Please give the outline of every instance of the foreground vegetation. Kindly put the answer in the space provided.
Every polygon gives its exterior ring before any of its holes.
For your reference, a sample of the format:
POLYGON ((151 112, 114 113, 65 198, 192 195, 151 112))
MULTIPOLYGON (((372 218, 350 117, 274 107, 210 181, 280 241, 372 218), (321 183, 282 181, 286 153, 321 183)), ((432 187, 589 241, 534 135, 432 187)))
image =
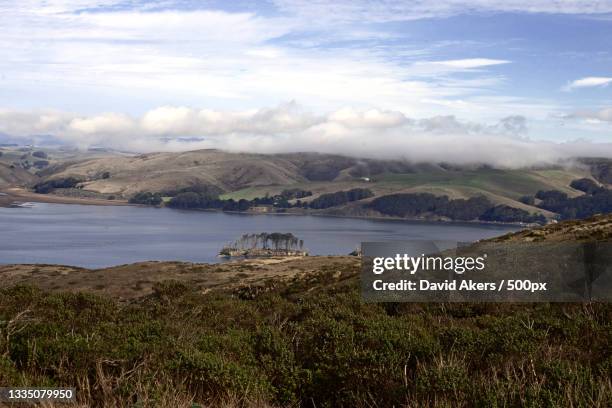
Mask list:
POLYGON ((17 286, 0 290, 0 384, 20 386, 76 386, 81 405, 141 407, 152 406, 298 406, 309 407, 468 406, 611 406, 612 400, 611 370, 612 366, 612 305, 596 304, 366 304, 361 301, 355 267, 331 263, 317 272, 287 281, 264 281, 261 285, 203 292, 188 284, 169 281, 158 284, 151 295, 125 304, 112 298, 85 293, 47 293, 30 286, 17 286))

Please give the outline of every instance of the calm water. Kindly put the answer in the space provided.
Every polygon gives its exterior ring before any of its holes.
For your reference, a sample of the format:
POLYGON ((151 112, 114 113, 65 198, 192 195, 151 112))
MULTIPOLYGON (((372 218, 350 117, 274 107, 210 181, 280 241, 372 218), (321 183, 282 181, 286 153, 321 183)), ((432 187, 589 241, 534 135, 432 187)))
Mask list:
POLYGON ((33 263, 62 264, 96 268, 148 260, 174 260, 198 262, 220 262, 216 255, 223 245, 234 240, 244 233, 273 232, 291 232, 302 239, 312 255, 347 254, 353 250, 363 241, 405 240, 409 239, 469 241, 500 235, 517 229, 509 226, 388 221, 289 215, 246 215, 134 207, 103 207, 36 203, 33 208, 0 208, 0 263, 33 263))

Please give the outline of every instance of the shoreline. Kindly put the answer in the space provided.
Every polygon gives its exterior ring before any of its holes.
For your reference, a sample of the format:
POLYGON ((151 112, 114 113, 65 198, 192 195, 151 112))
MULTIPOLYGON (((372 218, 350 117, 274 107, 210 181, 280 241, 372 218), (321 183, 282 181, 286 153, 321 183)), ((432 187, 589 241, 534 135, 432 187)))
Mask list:
POLYGON ((19 187, 9 187, 7 188, 0 189, 0 207, 9 207, 15 203, 32 202, 56 204, 96 205, 101 206, 126 206, 130 205, 127 200, 108 200, 92 198, 84 198, 60 196, 49 194, 38 194, 19 187))
MULTIPOLYGON (((414 218, 407 218, 387 216, 348 215, 305 212, 280 212, 268 213, 245 211, 225 211, 214 209, 197 209, 172 209, 180 211, 195 211, 218 212, 230 214, 250 215, 279 216, 293 215, 300 216, 311 216, 356 219, 382 221, 408 222, 419 223, 439 223, 473 225, 510 226, 522 228, 529 228, 542 226, 538 224, 508 223, 500 222, 475 220, 471 221, 467 220, 436 219, 414 218)), ((20 202, 34 202, 54 204, 79 205, 123 206, 151 207, 142 205, 132 204, 125 200, 107 200, 99 199, 58 196, 50 194, 42 194, 34 193, 18 187, 0 189, 0 193, 5 194, 0 196, 0 207, 10 207, 11 203, 20 202)), ((169 208, 167 207, 153 207, 156 208, 169 208)))

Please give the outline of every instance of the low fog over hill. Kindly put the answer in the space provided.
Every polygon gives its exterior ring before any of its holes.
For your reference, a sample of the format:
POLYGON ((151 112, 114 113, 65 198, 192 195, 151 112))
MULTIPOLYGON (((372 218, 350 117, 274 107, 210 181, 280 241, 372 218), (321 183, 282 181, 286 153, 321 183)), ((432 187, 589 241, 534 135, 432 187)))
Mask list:
POLYGON ((561 139, 530 130, 530 122, 522 115, 510 115, 488 122, 461 120, 452 115, 414 118, 394 110, 345 108, 323 114, 315 114, 292 102, 274 107, 245 111, 228 111, 168 106, 152 109, 139 116, 116 113, 84 115, 53 111, 35 111, 27 112, 0 110, 0 131, 6 141, 49 145, 58 144, 86 149, 92 146, 139 153, 162 152, 180 152, 203 149, 217 149, 236 153, 245 152, 263 154, 295 153, 304 151, 385 160, 402 160, 421 163, 484 164, 507 168, 557 164, 572 157, 612 157, 612 144, 586 140, 561 139))

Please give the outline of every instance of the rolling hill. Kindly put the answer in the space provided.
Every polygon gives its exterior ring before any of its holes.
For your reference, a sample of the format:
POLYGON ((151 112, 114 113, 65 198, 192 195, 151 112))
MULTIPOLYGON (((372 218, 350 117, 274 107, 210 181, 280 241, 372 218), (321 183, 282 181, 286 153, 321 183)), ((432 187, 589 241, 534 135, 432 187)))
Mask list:
MULTIPOLYGON (((231 153, 215 150, 204 150, 176 153, 169 152, 132 155, 103 152, 49 154, 49 164, 40 169, 9 166, 21 155, 21 163, 32 164, 31 151, 22 153, 22 149, 5 154, 0 163, 0 186, 23 184, 31 187, 38 183, 51 180, 73 179, 78 181, 78 189, 57 189, 56 194, 88 198, 127 199, 140 192, 160 193, 169 196, 178 191, 204 185, 213 186, 222 193, 222 198, 235 200, 277 195, 286 188, 297 188, 312 191, 313 195, 302 201, 313 200, 322 194, 358 188, 368 188, 375 195, 357 203, 362 204, 384 195, 399 193, 427 193, 457 199, 484 196, 496 205, 504 205, 551 217, 552 213, 518 201, 522 196, 533 195, 540 190, 558 190, 572 197, 583 194, 569 186, 572 180, 586 177, 607 182, 609 163, 595 159, 584 159, 565 166, 519 169, 497 169, 486 166, 456 166, 445 164, 416 164, 403 161, 362 159, 329 154, 303 153, 269 155, 244 153, 231 153)), ((348 203, 323 212, 338 215, 377 216, 356 203, 348 203)))

